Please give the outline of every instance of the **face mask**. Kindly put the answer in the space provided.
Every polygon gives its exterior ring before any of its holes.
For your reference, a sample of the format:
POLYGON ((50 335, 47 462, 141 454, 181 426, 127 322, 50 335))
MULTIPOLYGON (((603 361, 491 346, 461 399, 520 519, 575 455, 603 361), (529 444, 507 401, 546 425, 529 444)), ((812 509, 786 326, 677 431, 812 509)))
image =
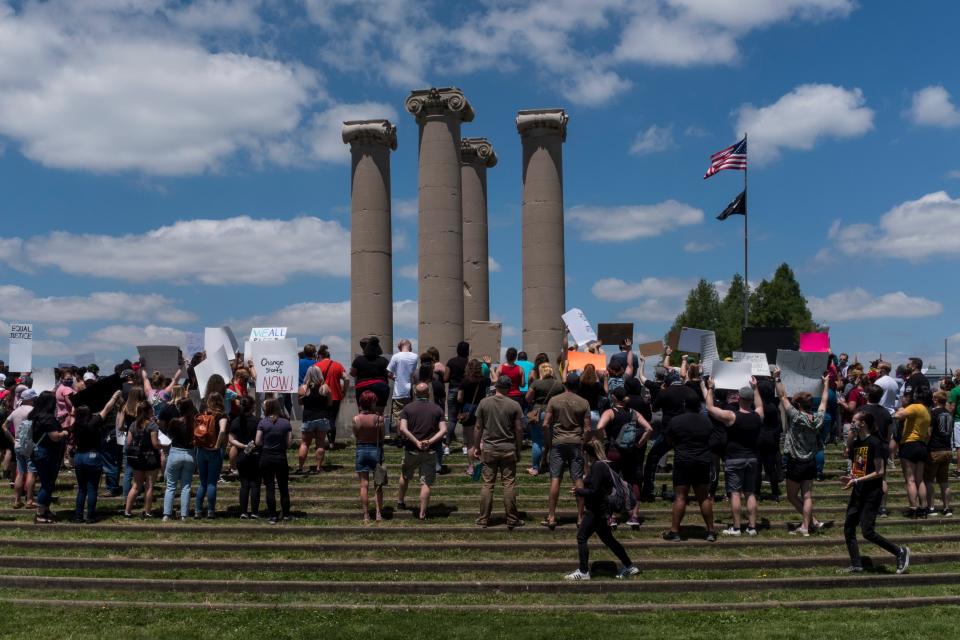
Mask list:
POLYGON ((72 387, 74 383, 74 381, 71 377, 71 379, 66 379, 62 381, 63 386, 72 387))

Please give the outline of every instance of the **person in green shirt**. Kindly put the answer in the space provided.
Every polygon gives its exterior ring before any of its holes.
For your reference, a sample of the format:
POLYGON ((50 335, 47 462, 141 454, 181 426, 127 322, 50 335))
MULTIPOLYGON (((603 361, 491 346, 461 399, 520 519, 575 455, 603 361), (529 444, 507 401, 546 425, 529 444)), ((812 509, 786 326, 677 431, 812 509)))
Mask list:
POLYGON ((954 424, 953 435, 953 444, 955 448, 956 459, 957 463, 954 472, 954 476, 960 477, 960 386, 955 386, 950 392, 947 406, 948 410, 952 412, 954 424))

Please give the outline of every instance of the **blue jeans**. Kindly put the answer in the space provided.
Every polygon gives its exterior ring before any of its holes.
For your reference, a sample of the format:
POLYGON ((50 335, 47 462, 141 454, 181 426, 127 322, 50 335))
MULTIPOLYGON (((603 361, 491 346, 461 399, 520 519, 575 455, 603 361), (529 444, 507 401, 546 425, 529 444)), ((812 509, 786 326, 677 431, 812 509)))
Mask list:
POLYGON ((544 433, 541 424, 543 417, 543 412, 540 412, 538 422, 529 422, 529 431, 532 444, 531 452, 532 458, 531 467, 535 470, 539 471, 541 460, 544 448, 544 433))
POLYGON ((201 514, 204 497, 207 497, 208 512, 215 512, 217 489, 217 485, 221 472, 223 460, 223 454, 221 449, 214 449, 196 448, 196 459, 198 475, 198 488, 196 496, 195 507, 196 514, 201 514))
POLYGON ((121 495, 121 488, 119 484, 120 466, 120 462, 122 458, 122 448, 113 441, 108 441, 103 447, 101 452, 102 466, 102 470, 105 482, 105 493, 113 495, 121 495))
POLYGON ((35 448, 33 460, 37 468, 37 473, 40 485, 40 489, 37 495, 36 501, 38 505, 48 511, 51 503, 57 478, 62 460, 62 451, 59 446, 49 447, 40 445, 35 448))
POLYGON ((123 484, 123 494, 121 495, 127 496, 131 490, 134 470, 129 463, 126 453, 124 451, 123 456, 124 475, 123 484))
POLYGON ((77 482, 77 490, 75 512, 75 518, 80 519, 84 517, 84 505, 86 504, 87 519, 93 519, 96 512, 97 496, 102 470, 102 463, 100 453, 92 450, 91 452, 77 452, 74 457, 74 469, 77 482))
POLYGON ((457 417, 460 411, 460 405, 457 401, 457 396, 460 388, 451 384, 448 389, 446 406, 447 410, 447 430, 443 440, 448 445, 455 437, 455 430, 457 422, 457 417))
POLYGON ((171 447, 167 457, 165 472, 166 487, 164 496, 163 511, 164 516, 173 516, 173 502, 178 483, 180 487, 180 505, 181 517, 186 518, 189 514, 189 506, 192 476, 196 465, 194 450, 175 447, 171 447))

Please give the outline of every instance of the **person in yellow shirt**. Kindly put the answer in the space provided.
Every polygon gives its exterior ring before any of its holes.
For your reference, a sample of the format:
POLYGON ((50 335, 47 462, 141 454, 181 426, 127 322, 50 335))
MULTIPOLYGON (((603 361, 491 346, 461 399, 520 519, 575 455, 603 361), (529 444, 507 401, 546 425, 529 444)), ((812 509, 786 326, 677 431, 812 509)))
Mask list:
POLYGON ((929 439, 931 418, 929 411, 918 394, 904 393, 902 408, 896 411, 894 417, 902 422, 902 428, 898 442, 902 468, 905 481, 909 506, 906 517, 911 518, 926 518, 926 509, 920 506, 926 504, 926 486, 924 482, 924 464, 928 457, 927 444, 929 439))

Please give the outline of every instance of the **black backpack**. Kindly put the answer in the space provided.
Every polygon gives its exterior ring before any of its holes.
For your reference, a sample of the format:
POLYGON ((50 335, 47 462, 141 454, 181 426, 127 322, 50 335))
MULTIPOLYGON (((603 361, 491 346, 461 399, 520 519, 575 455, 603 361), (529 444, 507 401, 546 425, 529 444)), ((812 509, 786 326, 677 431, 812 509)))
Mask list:
POLYGON ((612 513, 620 513, 632 510, 636 505, 636 499, 631 490, 629 485, 618 472, 614 471, 608 462, 599 462, 606 466, 607 470, 611 477, 612 487, 607 497, 607 503, 612 513))

